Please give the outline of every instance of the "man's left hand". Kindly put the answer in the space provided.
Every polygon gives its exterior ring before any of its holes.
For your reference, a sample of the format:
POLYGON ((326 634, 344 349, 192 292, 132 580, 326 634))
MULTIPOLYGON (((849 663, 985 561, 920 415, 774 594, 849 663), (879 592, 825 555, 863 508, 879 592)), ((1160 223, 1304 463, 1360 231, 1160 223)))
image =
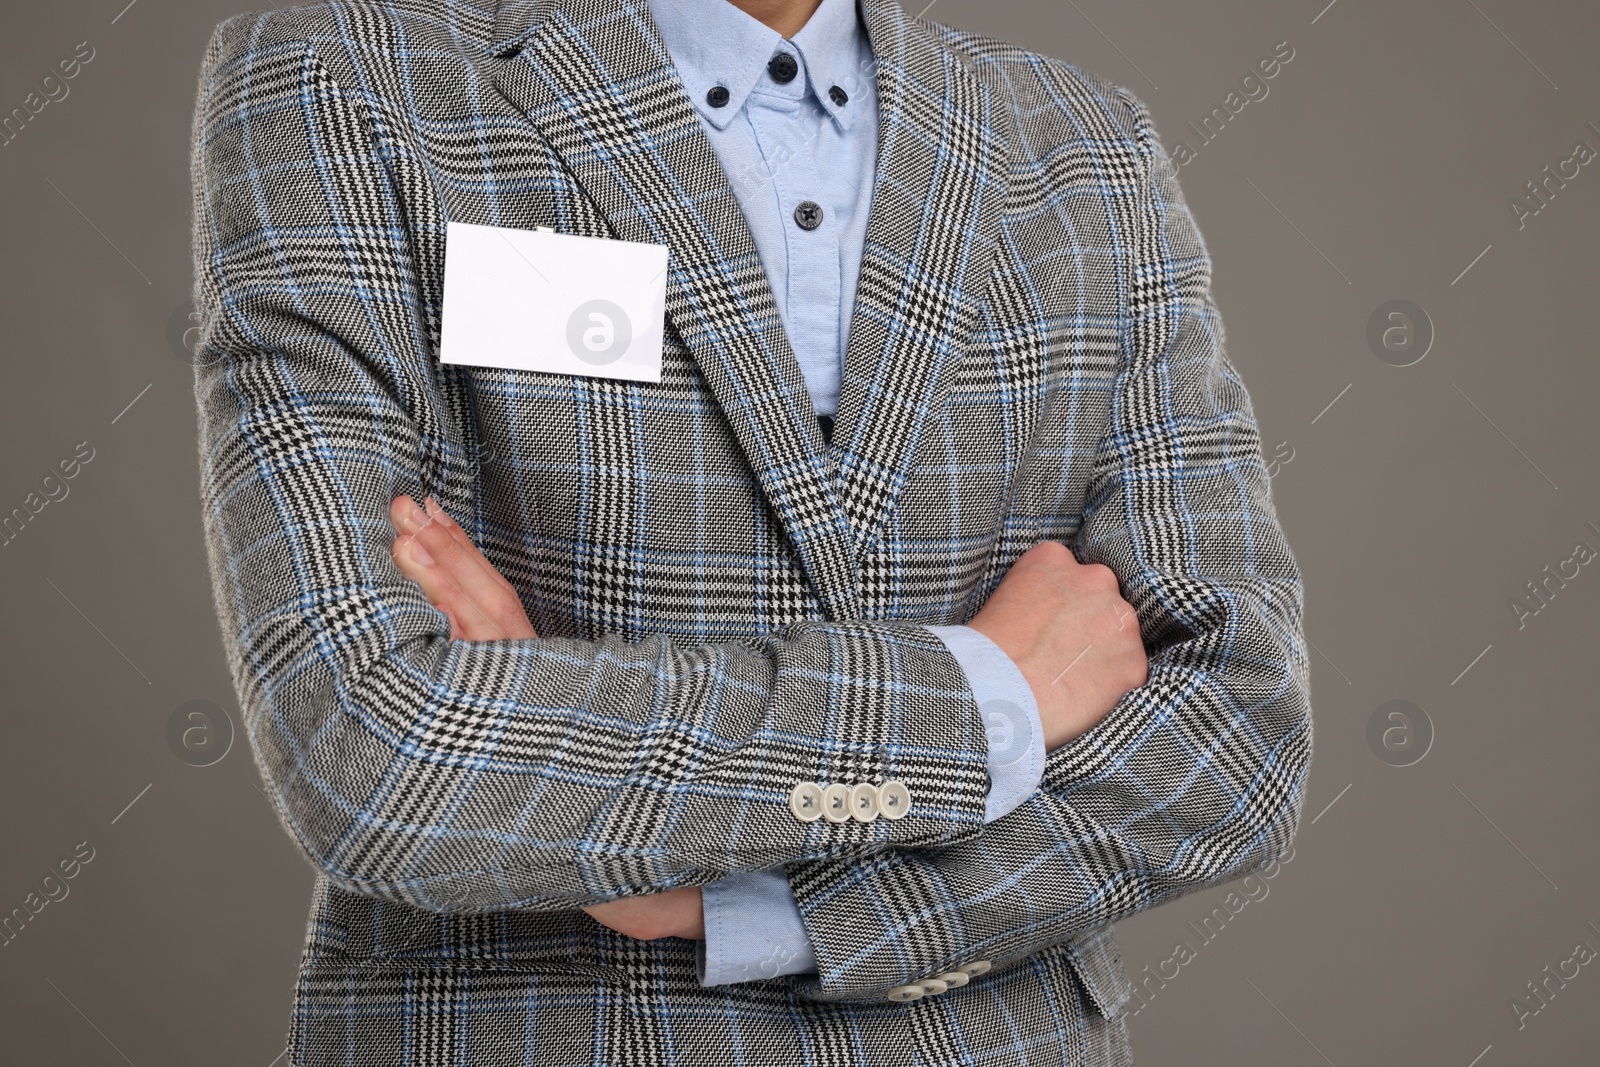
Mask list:
MULTIPOLYGON (((422 509, 408 496, 400 496, 391 503, 391 519, 397 535, 392 547, 393 559, 403 575, 417 583, 432 604, 450 619, 452 640, 488 641, 537 638, 515 590, 431 496, 422 509)), ((626 936, 649 941, 665 937, 705 938, 700 888, 688 887, 645 896, 625 898, 582 908, 598 922, 626 936)))

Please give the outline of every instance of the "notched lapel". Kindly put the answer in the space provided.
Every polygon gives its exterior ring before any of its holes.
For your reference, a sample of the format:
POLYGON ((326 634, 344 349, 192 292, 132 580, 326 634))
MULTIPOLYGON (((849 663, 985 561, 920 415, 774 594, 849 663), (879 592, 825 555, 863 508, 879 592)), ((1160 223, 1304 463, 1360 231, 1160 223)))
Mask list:
POLYGON ((666 315, 688 347, 724 413, 770 505, 791 541, 829 618, 860 618, 859 576, 847 523, 802 374, 782 328, 771 291, 736 199, 642 0, 550 0, 546 3, 509 3, 501 9, 497 32, 503 55, 495 79, 497 87, 528 116, 600 209, 618 239, 669 245, 666 315))
POLYGON ((833 442, 845 512, 853 528, 857 557, 871 545, 909 477, 924 425, 943 406, 972 333, 997 252, 1012 133, 1010 112, 993 100, 991 90, 922 25, 907 17, 896 0, 862 0, 861 11, 876 55, 880 108, 879 155, 861 274, 853 316, 833 442))

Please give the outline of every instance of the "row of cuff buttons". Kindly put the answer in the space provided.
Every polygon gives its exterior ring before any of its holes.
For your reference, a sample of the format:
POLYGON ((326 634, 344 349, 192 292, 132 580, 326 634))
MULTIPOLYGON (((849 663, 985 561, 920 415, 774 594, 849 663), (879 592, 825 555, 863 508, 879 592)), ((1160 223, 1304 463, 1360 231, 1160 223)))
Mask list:
POLYGON ((909 812, 911 797, 909 790, 903 782, 892 780, 875 786, 867 783, 848 785, 837 783, 825 787, 815 782, 802 782, 795 785, 789 796, 789 809, 798 820, 809 823, 825 817, 831 822, 843 823, 852 819, 866 824, 880 817, 892 820, 899 819, 909 812))
POLYGON ((992 968, 991 960, 977 960, 950 971, 941 973, 918 982, 895 987, 886 994, 889 1000, 902 1003, 914 1001, 926 996, 941 994, 952 988, 963 986, 973 978, 983 974, 992 968))

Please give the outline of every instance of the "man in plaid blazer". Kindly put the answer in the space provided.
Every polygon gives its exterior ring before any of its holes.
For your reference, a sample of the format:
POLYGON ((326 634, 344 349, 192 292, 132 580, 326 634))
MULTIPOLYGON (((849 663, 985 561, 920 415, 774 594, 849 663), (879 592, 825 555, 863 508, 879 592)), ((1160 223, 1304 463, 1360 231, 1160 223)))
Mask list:
MULTIPOLYGON (((232 19, 207 51, 195 135, 197 303, 206 322, 197 384, 208 539, 218 606, 251 741, 281 820, 320 871, 287 1050, 290 1064, 1118 1064, 1130 1062, 1122 1010, 1130 994, 1110 923, 1123 916, 1270 864, 1293 837, 1312 745, 1298 572, 1277 523, 1248 397, 1226 357, 1204 249, 1142 103, 1064 63, 908 16, 894 0, 861 0, 880 112, 874 190, 832 435, 824 437, 740 207, 643 0, 367 0, 232 19), (661 380, 647 382, 446 364, 438 359, 447 224, 451 221, 669 246, 661 380), (987 822, 988 744, 969 675, 929 626, 974 623, 1004 598, 1051 598, 1087 566, 1108 568, 1119 590, 1080 593, 1133 606, 1148 676, 1055 743, 1037 792, 987 822), (815 972, 706 987, 690 939, 632 937, 614 909, 773 869, 784 871, 817 962, 815 972), (476 634, 394 549, 422 531, 392 501, 431 497, 426 533, 464 546, 458 580, 499 586, 511 611, 476 634), (810 787, 841 786, 885 816, 836 820, 801 813, 810 787)), ((1054 673, 1018 661, 1041 694, 1054 673)))

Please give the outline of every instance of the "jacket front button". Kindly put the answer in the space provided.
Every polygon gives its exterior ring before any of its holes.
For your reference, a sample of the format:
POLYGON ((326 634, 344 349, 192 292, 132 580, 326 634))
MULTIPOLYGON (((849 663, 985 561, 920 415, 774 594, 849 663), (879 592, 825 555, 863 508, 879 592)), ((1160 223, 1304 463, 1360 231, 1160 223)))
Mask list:
POLYGON ((970 977, 976 977, 985 973, 993 967, 992 962, 987 960, 976 960, 956 968, 970 977))
POLYGON ((902 985, 891 989, 887 995, 889 1000, 899 1002, 910 1002, 919 999, 925 995, 920 985, 902 985))
POLYGON ((882 817, 892 820, 899 819, 909 813, 911 798, 908 786, 897 780, 891 780, 878 786, 879 808, 882 817))
POLYGON ((801 782, 794 786, 789 796, 788 804, 793 815, 802 822, 814 822, 823 815, 824 792, 818 784, 813 782, 801 782))
POLYGON ((869 823, 878 818, 880 812, 877 787, 866 783, 860 783, 851 788, 851 814, 858 822, 869 823))
POLYGON ((830 822, 840 823, 848 821, 851 817, 850 787, 841 783, 836 783, 827 787, 823 792, 823 813, 830 822))

